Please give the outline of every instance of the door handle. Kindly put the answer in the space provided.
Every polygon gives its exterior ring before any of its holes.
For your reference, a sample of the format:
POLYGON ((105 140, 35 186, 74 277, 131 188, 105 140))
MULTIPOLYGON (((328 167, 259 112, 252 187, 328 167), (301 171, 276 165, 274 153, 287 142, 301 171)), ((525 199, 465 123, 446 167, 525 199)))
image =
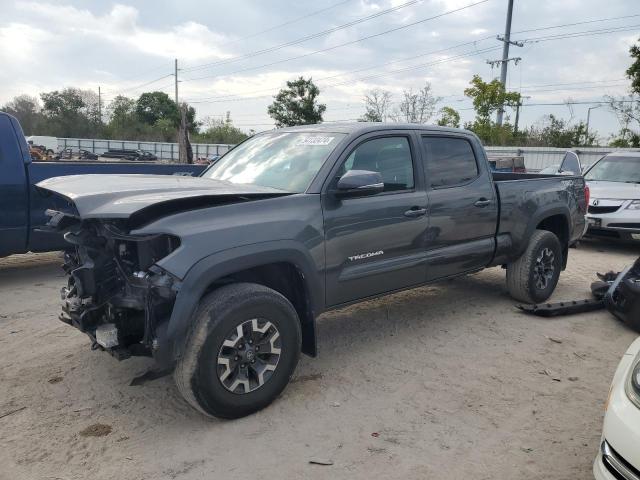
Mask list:
POLYGON ((418 217, 426 214, 428 209, 415 206, 410 209, 404 212, 404 216, 409 217, 418 217))
POLYGON ((491 204, 491 200, 487 199, 483 197, 483 198, 478 199, 474 204, 474 206, 481 208, 485 207, 491 204))

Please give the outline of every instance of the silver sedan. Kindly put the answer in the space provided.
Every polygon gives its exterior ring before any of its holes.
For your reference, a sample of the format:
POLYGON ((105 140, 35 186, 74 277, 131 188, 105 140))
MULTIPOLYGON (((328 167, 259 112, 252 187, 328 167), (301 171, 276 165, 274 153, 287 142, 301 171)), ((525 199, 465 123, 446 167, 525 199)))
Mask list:
POLYGON ((587 218, 588 224, 588 234, 612 238, 640 240, 640 152, 613 152, 600 159, 585 172, 584 176, 590 189, 590 199, 587 218))

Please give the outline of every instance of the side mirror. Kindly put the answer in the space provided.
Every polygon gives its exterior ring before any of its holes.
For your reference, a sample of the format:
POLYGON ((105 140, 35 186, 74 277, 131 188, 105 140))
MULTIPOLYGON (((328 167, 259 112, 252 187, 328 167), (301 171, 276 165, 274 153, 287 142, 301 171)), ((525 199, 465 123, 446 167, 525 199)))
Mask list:
POLYGON ((340 198, 348 198, 373 195, 380 193, 384 190, 384 183, 381 174, 377 172, 362 170, 352 170, 345 173, 338 181, 337 188, 333 193, 340 198))

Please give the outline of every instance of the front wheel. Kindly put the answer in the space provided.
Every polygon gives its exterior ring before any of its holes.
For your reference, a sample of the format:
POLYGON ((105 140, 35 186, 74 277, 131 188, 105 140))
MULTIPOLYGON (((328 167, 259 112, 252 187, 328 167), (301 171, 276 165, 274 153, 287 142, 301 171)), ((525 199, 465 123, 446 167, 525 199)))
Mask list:
POLYGON ((267 406, 279 395, 289 382, 299 359, 301 340, 300 324, 296 311, 289 301, 278 292, 260 285, 248 283, 239 283, 223 286, 202 298, 194 320, 195 324, 187 342, 185 353, 178 363, 174 375, 178 388, 186 400, 194 407, 207 415, 225 418, 236 418, 248 415, 267 406))
POLYGON ((541 230, 535 230, 524 253, 515 261, 507 265, 507 286, 510 294, 514 299, 531 304, 543 302, 551 296, 557 284, 562 266, 562 248, 558 237, 552 232, 541 230))

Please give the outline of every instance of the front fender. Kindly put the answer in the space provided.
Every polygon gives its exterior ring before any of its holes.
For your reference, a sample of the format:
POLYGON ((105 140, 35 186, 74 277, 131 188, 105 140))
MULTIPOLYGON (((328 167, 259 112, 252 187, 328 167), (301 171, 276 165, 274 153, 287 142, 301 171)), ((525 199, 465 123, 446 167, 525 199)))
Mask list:
POLYGON ((292 263, 302 274, 311 313, 311 319, 301 319, 303 334, 312 335, 312 348, 307 347, 305 353, 315 354, 315 318, 324 308, 324 284, 322 280, 322 265, 313 259, 307 248, 297 242, 290 240, 279 240, 252 244, 225 250, 206 257, 197 262, 188 272, 182 282, 174 304, 173 311, 167 324, 158 332, 159 344, 156 360, 165 367, 174 363, 182 356, 196 309, 201 298, 212 283, 219 279, 240 271, 273 263, 282 262, 292 263))

